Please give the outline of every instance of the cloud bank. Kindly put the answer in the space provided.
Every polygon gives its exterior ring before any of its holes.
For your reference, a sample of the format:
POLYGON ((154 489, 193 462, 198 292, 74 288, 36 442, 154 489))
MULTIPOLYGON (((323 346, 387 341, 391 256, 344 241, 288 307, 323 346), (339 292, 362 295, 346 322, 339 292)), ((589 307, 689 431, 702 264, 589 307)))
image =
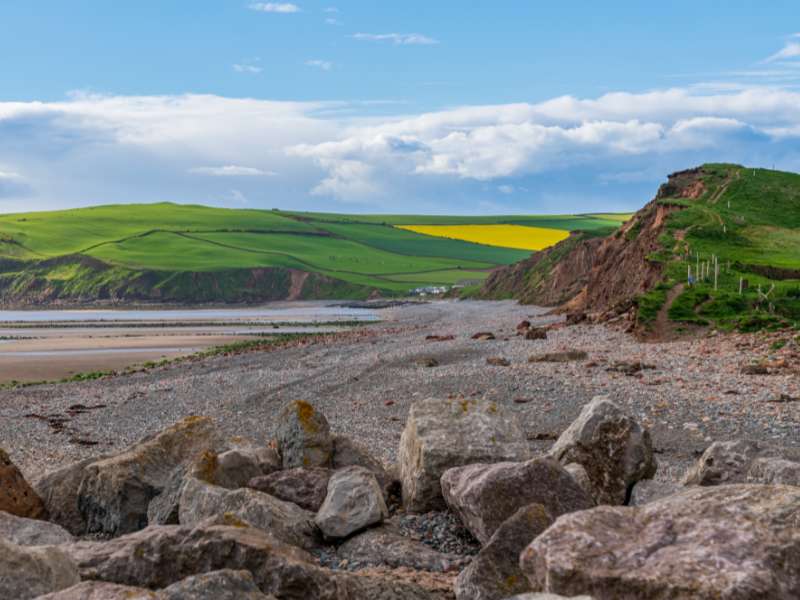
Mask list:
POLYGON ((285 102, 200 95, 130 97, 77 94, 62 102, 0 102, 0 206, 8 210, 120 202, 180 201, 227 205, 248 200, 249 206, 389 212, 580 211, 636 208, 647 200, 668 171, 707 161, 727 161, 800 170, 800 93, 784 88, 739 87, 715 90, 679 88, 637 93, 617 92, 593 98, 558 97, 543 102, 457 107, 439 111, 383 117, 355 116, 362 105, 331 102, 285 102))

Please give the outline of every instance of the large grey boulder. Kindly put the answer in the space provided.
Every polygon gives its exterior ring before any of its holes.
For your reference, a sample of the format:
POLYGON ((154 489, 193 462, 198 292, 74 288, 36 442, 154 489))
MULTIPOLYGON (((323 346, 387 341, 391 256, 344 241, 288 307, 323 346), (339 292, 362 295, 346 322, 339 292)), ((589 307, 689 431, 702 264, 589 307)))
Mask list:
POLYGON ((385 494, 395 479, 387 470, 381 461, 377 459, 362 445, 345 436, 340 435, 336 435, 332 437, 333 445, 332 467, 335 470, 350 466, 360 466, 366 468, 374 474, 385 494))
POLYGON ((174 526, 152 526, 140 531, 103 542, 79 542, 69 547, 69 553, 76 559, 82 578, 156 589, 165 588, 188 577, 222 569, 245 570, 250 572, 258 588, 265 594, 273 594, 282 600, 338 600, 337 591, 329 573, 314 564, 312 557, 301 549, 283 543, 264 531, 240 523, 236 525, 220 525, 206 524, 196 527, 174 526))
POLYGON ((23 475, 4 450, 0 447, 0 510, 14 515, 28 518, 41 519, 47 518, 47 512, 42 500, 26 480, 23 475))
POLYGON ((213 485, 195 478, 188 478, 183 487, 180 502, 180 524, 185 525, 196 525, 209 518, 231 515, 244 521, 286 543, 306 549, 312 549, 318 546, 318 532, 313 520, 314 515, 292 503, 283 501, 267 494, 249 489, 230 490, 213 485))
POLYGON ((397 568, 407 568, 421 571, 436 572, 444 572, 456 570, 469 560, 459 555, 441 553, 426 545, 403 535, 394 527, 388 524, 371 528, 350 538, 337 549, 337 557, 342 560, 346 560, 352 565, 397 568))
POLYGON ((415 402, 412 406, 401 438, 399 450, 399 464, 404 508, 411 512, 423 512, 443 509, 445 505, 440 483, 440 478, 447 469, 473 463, 488 463, 525 460, 531 456, 525 436, 513 417, 501 406, 493 402, 473 400, 431 399, 415 402))
POLYGON ((283 468, 308 467, 329 467, 331 463, 333 450, 333 444, 327 419, 310 404, 304 401, 294 401, 286 405, 279 414, 276 435, 278 450, 282 459, 283 468))
POLYGON ((73 541, 73 536, 64 529, 56 524, 34 519, 19 517, 0 511, 0 538, 11 543, 24 546, 56 545, 73 541))
POLYGON ((37 600, 157 600, 161 598, 156 592, 142 588, 99 581, 85 581, 69 588, 38 597, 37 600))
POLYGON ((542 457, 519 463, 474 464, 447 470, 441 480, 442 489, 448 505, 472 534, 483 544, 487 543, 500 525, 521 508, 530 504, 540 504, 555 518, 564 514, 593 507, 594 501, 558 462, 550 458, 542 457))
POLYGON ((162 492, 178 466, 191 464, 202 453, 213 450, 218 442, 216 430, 211 420, 204 417, 188 417, 168 428, 139 442, 125 452, 98 461, 84 467, 85 474, 78 491, 78 506, 86 522, 88 532, 99 532, 116 535, 141 529, 148 524, 148 508, 152 499, 162 492))
POLYGON ((789 600, 800 596, 800 488, 793 486, 741 484, 691 488, 673 496, 638 507, 620 507, 606 506, 562 516, 523 552, 520 565, 534 588, 566 595, 590 592, 598 600, 637 600, 643 598, 669 598, 673 600, 739 600, 752 599, 789 600))
MULTIPOLYGON (((403 579, 403 572, 391 577, 379 574, 337 573, 319 567, 311 556, 298 548, 284 544, 265 532, 242 523, 227 525, 208 522, 197 527, 171 526, 155 526, 105 542, 79 542, 69 547, 83 578, 154 589, 158 600, 194 599, 223 600, 226 596, 204 595, 191 596, 191 593, 218 590, 225 592, 247 585, 243 579, 228 572, 221 576, 212 572, 221 570, 248 571, 261 593, 283 600, 446 600, 449 596, 445 590, 431 590, 422 585, 403 579), (185 594, 168 596, 167 592, 185 594)), ((234 595, 230 598, 250 597, 234 595)))
POLYGON ((325 468, 318 467, 314 468, 301 468, 289 469, 254 478, 247 483, 249 488, 271 495, 282 500, 296 504, 302 508, 316 513, 322 505, 327 495, 328 483, 333 471, 325 468))
POLYGON ((49 520, 63 527, 73 535, 81 535, 87 532, 87 523, 78 506, 78 496, 80 487, 86 475, 85 469, 88 465, 107 457, 101 456, 86 459, 70 464, 48 473, 32 483, 33 487, 42 499, 49 514, 49 520))
POLYGON ((522 572, 519 563, 519 555, 533 540, 553 523, 553 518, 541 504, 531 504, 520 509, 500 526, 466 569, 461 572, 456 580, 455 591, 457 600, 493 600, 532 590, 530 584, 522 572))
POLYGON ((652 478, 655 474, 657 467, 649 431, 605 396, 597 396, 583 408, 576 420, 565 430, 552 447, 549 454, 565 465, 576 463, 582 467, 592 487, 595 501, 599 504, 627 504, 631 497, 634 484, 640 480, 652 478))
POLYGON ((338 539, 346 537, 367 527, 381 523, 389 515, 382 491, 374 475, 364 467, 352 466, 336 471, 329 479, 326 497, 315 518, 315 522, 326 538, 338 539))
POLYGON ((235 570, 225 569, 197 575, 189 577, 166 588, 158 593, 157 600, 275 600, 273 595, 267 596, 261 592, 256 584, 252 574, 246 570, 235 570))
POLYGON ((716 442, 708 447, 692 468, 688 471, 683 480, 684 484, 706 486, 739 483, 770 483, 800 486, 800 449, 774 446, 753 440, 740 440, 736 441, 716 442))
POLYGON ((80 579, 75 563, 65 551, 54 546, 23 547, 0 539, 0 598, 12 600, 25 600, 70 587, 78 583, 80 579))

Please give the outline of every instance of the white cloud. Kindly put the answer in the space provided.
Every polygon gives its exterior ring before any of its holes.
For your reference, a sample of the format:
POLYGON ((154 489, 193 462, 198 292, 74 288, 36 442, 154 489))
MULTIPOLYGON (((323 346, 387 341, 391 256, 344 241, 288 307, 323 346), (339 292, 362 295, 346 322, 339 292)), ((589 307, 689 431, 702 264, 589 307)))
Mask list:
MULTIPOLYGON (((787 42, 783 48, 766 59, 764 62, 772 62, 797 58, 800 57, 800 42, 787 42)), ((797 37, 796 35, 792 37, 797 37)))
POLYGON ((296 13, 300 11, 300 9, 297 5, 290 3, 269 3, 257 2, 249 5, 250 9, 261 12, 276 13, 281 13, 285 14, 296 13))
MULTIPOLYGON (((202 95, 128 97, 75 94, 63 102, 0 102, 0 195, 5 199, 30 196, 19 208, 83 204, 94 201, 231 201, 231 180, 252 205, 271 207, 283 199, 294 207, 336 209, 340 201, 370 203, 369 210, 469 210, 512 183, 515 191, 529 188, 528 201, 566 193, 552 181, 604 181, 603 192, 619 206, 619 189, 649 183, 635 173, 664 173, 710 160, 800 167, 800 92, 782 88, 757 87, 709 92, 688 87, 637 93, 618 92, 594 98, 558 97, 543 102, 459 107, 433 112, 378 117, 362 103, 320 102, 283 102, 202 95)), ((588 210, 600 191, 589 187, 573 191, 555 210, 588 210)), ((507 196, 512 204, 520 193, 507 196)))
POLYGON ((339 20, 335 18, 330 17, 325 19, 325 23, 329 25, 332 25, 337 26, 342 24, 339 20))
POLYGON ((432 38, 421 34, 415 33, 402 34, 400 33, 375 34, 369 33, 357 33, 350 36, 355 39, 365 41, 388 41, 395 45, 426 45, 439 44, 438 40, 432 38))
POLYGON ((496 189, 502 193, 508 195, 513 194, 515 190, 514 186, 508 185, 501 185, 496 189))
POLYGON ((329 71, 333 68, 333 63, 329 61, 321 60, 308 60, 304 62, 306 66, 314 67, 322 70, 329 71))
POLYGON ((231 165, 216 167, 194 167, 187 170, 191 173, 218 177, 267 176, 273 176, 277 174, 271 171, 265 171, 257 168, 231 165))
POLYGON ((257 74, 262 72, 262 68, 258 66, 247 64, 234 64, 233 67, 234 71, 241 73, 257 74))
POLYGON ((324 10, 324 12, 329 13, 339 13, 339 9, 337 7, 331 6, 330 7, 326 7, 324 10))

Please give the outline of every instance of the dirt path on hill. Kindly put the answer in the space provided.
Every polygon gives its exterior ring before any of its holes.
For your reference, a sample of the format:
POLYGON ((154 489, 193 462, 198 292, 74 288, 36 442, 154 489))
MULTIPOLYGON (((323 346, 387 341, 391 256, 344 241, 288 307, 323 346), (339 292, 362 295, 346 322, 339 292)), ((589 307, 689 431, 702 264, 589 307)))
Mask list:
POLYGON ((669 317, 669 311, 675 299, 682 294, 685 288, 685 284, 678 284, 671 289, 668 293, 665 301, 658 313, 653 326, 652 331, 646 338, 652 342, 665 342, 670 341, 675 338, 674 326, 669 317))

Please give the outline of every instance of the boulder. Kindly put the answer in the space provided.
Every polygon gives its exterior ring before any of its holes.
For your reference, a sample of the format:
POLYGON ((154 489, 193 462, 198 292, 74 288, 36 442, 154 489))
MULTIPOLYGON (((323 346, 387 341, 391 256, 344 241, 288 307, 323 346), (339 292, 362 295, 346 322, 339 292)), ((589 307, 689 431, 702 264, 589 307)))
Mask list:
POLYGON ((414 402, 412 406, 401 438, 399 450, 399 465, 404 508, 411 512, 424 512, 443 509, 445 505, 440 483, 441 476, 449 468, 480 462, 486 463, 524 460, 530 457, 530 451, 524 435, 513 416, 502 407, 493 402, 479 400, 431 399, 414 402))
POLYGON ((76 565, 65 551, 54 546, 23 547, 0 539, 0 598, 11 600, 25 600, 67 588, 79 583, 80 579, 76 565))
POLYGON ((185 481, 180 500, 180 524, 189 526, 195 525, 209 518, 230 515, 247 522, 253 526, 270 534, 282 542, 307 549, 314 549, 318 544, 318 532, 313 520, 314 515, 292 503, 284 501, 264 493, 249 489, 228 490, 191 477, 185 481))
POLYGON ((99 581, 86 581, 69 588, 39 597, 37 600, 158 600, 162 597, 154 591, 141 588, 99 581))
POLYGON ((278 470, 272 466, 268 457, 271 453, 269 448, 254 450, 234 449, 218 454, 215 473, 213 475, 213 480, 208 482, 230 489, 235 489, 246 487, 248 482, 254 478, 266 474, 262 466, 267 466, 269 472, 274 472, 278 470))
POLYGON ((160 494, 151 500, 148 509, 148 524, 178 524, 180 511, 179 503, 184 483, 189 476, 228 489, 235 489, 246 487, 250 479, 280 470, 280 460, 276 451, 270 448, 250 446, 238 446, 220 454, 210 450, 203 452, 191 466, 181 464, 173 470, 160 494))
POLYGON ((639 480, 653 478, 657 467, 649 432, 605 396, 597 396, 583 408, 577 419, 567 428, 553 445, 549 454, 565 465, 576 463, 582 466, 594 491, 593 495, 597 504, 627 504, 630 500, 634 484, 639 480))
POLYGON ((445 572, 459 569, 468 560, 461 556, 441 553, 428 546, 403 535, 393 526, 385 524, 381 526, 369 529, 352 537, 337 549, 337 556, 342 560, 347 560, 350 565, 367 566, 385 566, 393 569, 402 568, 433 572, 445 572))
MULTIPOLYGON (((272 594, 283 600, 338 600, 336 586, 328 572, 315 565, 311 556, 302 550, 282 542, 265 532, 239 522, 233 525, 203 524, 197 527, 175 526, 151 526, 143 530, 104 542, 79 542, 69 547, 83 578, 156 589, 164 588, 189 577, 223 569, 245 570, 250 572, 256 585, 264 594, 272 594)), ((203 583, 195 581, 193 585, 197 586, 203 583)))
POLYGON ((446 502, 468 530, 483 544, 487 544, 499 526, 522 507, 532 504, 541 504, 553 518, 572 512, 594 507, 593 500, 558 462, 550 458, 542 457, 519 463, 475 464, 448 470, 442 478, 441 482, 446 502))
POLYGON ((78 493, 78 506, 87 524, 87 531, 116 535, 137 530, 147 525, 149 504, 153 498, 162 493, 174 472, 181 465, 191 464, 202 453, 213 449, 217 443, 216 430, 211 420, 204 417, 188 417, 163 431, 142 440, 126 451, 87 465, 78 493))
POLYGON ((256 584, 252 574, 246 570, 235 570, 225 569, 201 574, 189 577, 166 588, 158 593, 157 600, 275 600, 274 596, 267 596, 261 592, 256 584))
POLYGON ((428 573, 403 569, 392 571, 388 571, 381 569, 370 569, 354 573, 338 572, 333 576, 338 594, 337 600, 452 600, 452 584, 449 577, 441 574, 428 573))
POLYGON ((708 486, 722 484, 745 483, 771 483, 793 485, 800 485, 800 449, 776 447, 752 439, 712 443, 684 477, 683 481, 684 485, 695 485, 708 486))
MULTIPOLYGON (((152 499, 148 505, 147 516, 148 525, 174 525, 179 524, 179 503, 183 485, 186 479, 189 469, 184 465, 180 465, 175 468, 167 479, 160 493, 152 499)), ((204 454, 213 454, 209 452, 204 454)))
POLYGON ((73 541, 72 535, 64 529, 56 524, 44 521, 15 516, 4 512, 0 512, 0 539, 22 546, 56 545, 73 541))
POLYGON ((282 500, 296 504, 306 510, 316 513, 322 505, 327 494, 328 482, 333 471, 325 468, 304 468, 300 467, 276 472, 271 474, 253 478, 248 484, 249 488, 268 494, 282 500))
POLYGON ((345 436, 337 435, 333 437, 333 450, 332 465, 335 470, 350 466, 360 466, 369 470, 374 474, 386 497, 390 488, 395 482, 395 478, 389 473, 381 462, 377 459, 364 447, 345 436))
POLYGON ((327 419, 310 404, 304 401, 294 401, 286 405, 282 410, 278 418, 278 424, 276 434, 278 449, 282 459, 283 468, 308 467, 328 467, 331 463, 333 444, 327 419))
POLYGON ((0 510, 16 516, 37 519, 47 519, 47 513, 43 501, 25 479, 22 474, 4 450, 0 449, 0 510))
POLYGON ((63 527, 72 534, 77 536, 86 533, 87 523, 78 506, 78 495, 81 483, 86 475, 85 467, 106 457, 102 456, 85 459, 62 467, 45 475, 33 483, 33 487, 42 499, 49 514, 49 520, 63 527))
POLYGON ((532 590, 530 584, 519 567, 519 557, 522 551, 540 534, 552 524, 553 519, 541 504, 531 504, 520 509, 500 526, 470 565, 459 574, 455 588, 456 600, 493 600, 532 590))
POLYGON ((753 599, 787 600, 800 597, 800 488, 792 486, 739 484, 710 487, 693 487, 673 496, 638 507, 604 506, 563 516, 528 547, 521 556, 521 566, 534 588, 566 595, 590 592, 598 600, 631 600, 643 598, 669 598, 675 600, 726 600, 753 599))
POLYGON ((329 480, 326 497, 315 518, 315 522, 326 538, 337 539, 345 538, 372 525, 380 524, 383 519, 388 517, 388 510, 380 487, 374 475, 366 467, 352 466, 335 471, 329 480))

